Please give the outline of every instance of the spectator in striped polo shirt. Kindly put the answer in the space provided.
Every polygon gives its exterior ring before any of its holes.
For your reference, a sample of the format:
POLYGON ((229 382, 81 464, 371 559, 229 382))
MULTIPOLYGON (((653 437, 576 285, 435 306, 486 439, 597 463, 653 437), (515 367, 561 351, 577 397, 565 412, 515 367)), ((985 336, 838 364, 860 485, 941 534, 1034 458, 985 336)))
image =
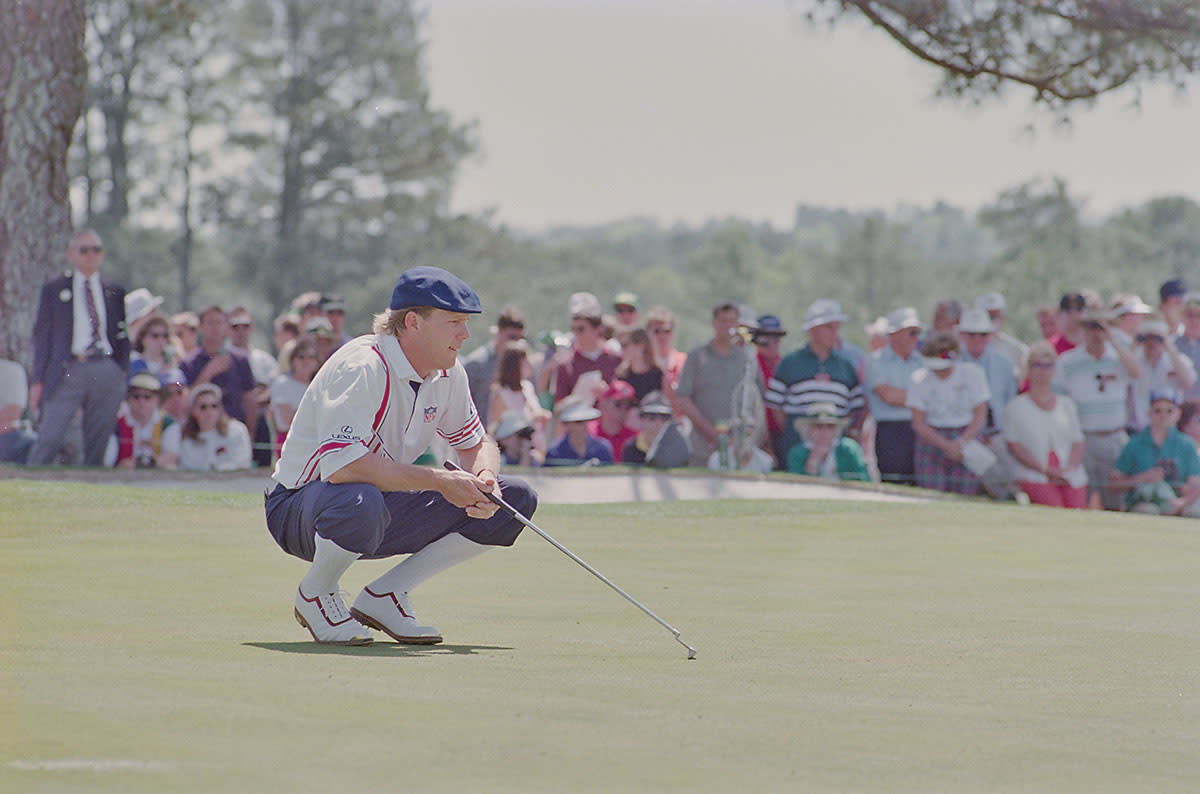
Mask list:
POLYGON ((846 434, 856 438, 864 417, 864 400, 863 391, 854 365, 836 350, 838 325, 847 319, 836 301, 822 298, 814 301, 807 310, 804 325, 809 337, 808 344, 782 358, 768 384, 765 400, 782 428, 779 454, 784 461, 790 448, 801 441, 793 421, 809 414, 811 406, 832 402, 840 416, 848 418, 850 430, 846 434))
POLYGON ((1068 396, 1076 403, 1084 439, 1084 465, 1087 473, 1089 507, 1119 510, 1123 508, 1121 494, 1106 488, 1115 461, 1128 440, 1126 432, 1126 397, 1131 380, 1139 375, 1141 370, 1131 351, 1113 341, 1110 328, 1099 311, 1094 310, 1082 314, 1083 344, 1060 355, 1056 365, 1054 390, 1068 396))

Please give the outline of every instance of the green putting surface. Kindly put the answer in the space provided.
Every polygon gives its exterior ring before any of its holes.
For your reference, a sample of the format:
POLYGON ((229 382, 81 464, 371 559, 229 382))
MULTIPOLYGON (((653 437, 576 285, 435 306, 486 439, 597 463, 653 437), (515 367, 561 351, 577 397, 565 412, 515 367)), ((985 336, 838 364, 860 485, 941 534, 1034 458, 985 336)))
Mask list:
MULTIPOLYGON (((677 628, 700 652, 693 662, 669 632, 533 533, 432 580, 413 593, 418 618, 441 628, 446 644, 421 648, 380 641, 365 648, 318 647, 292 618, 292 596, 306 565, 279 552, 264 530, 260 497, 26 481, 0 481, 0 568, 4 576, 0 712, 0 792, 307 792, 378 791, 535 792, 1196 792, 1200 775, 1200 523, 1189 521, 952 501, 907 505, 850 502, 730 501, 544 507, 534 522, 677 628)), ((389 565, 386 561, 358 562, 342 580, 350 596, 389 565)))

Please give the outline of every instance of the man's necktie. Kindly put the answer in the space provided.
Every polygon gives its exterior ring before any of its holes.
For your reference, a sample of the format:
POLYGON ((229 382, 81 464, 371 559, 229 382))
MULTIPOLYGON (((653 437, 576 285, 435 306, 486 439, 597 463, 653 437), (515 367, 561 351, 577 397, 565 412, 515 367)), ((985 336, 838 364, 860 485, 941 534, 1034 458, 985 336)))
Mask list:
POLYGON ((85 302, 92 333, 92 340, 88 348, 88 355, 97 353, 101 351, 100 337, 100 320, 91 285, 85 278, 84 284, 85 302))

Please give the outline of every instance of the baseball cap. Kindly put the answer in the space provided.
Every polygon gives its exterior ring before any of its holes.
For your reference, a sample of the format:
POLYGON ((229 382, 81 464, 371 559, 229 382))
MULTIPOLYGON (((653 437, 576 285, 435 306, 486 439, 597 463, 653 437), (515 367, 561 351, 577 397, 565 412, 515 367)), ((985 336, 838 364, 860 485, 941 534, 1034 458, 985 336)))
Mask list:
POLYGON ((912 307, 902 307, 889 312, 886 318, 886 330, 889 334, 910 328, 924 329, 916 309, 912 307))
POLYGON ((322 295, 318 304, 321 309, 326 312, 337 311, 345 312, 346 306, 344 298, 339 294, 332 293, 322 295))
POLYGON ((443 269, 430 266, 420 266, 404 271, 395 286, 389 308, 395 310, 417 307, 430 307, 452 312, 473 314, 482 312, 480 299, 473 289, 460 278, 443 269))
POLYGON ((133 375, 130 379, 128 385, 128 389, 140 389, 153 392, 157 395, 162 387, 157 376, 147 371, 142 371, 133 375))
POLYGON ((1149 405, 1160 400, 1166 400, 1171 402, 1176 405, 1182 404, 1183 400, 1182 395, 1177 389, 1166 387, 1152 390, 1149 392, 1149 405))
POLYGON ((627 400, 633 400, 635 396, 635 390, 628 382, 617 379, 612 382, 603 393, 601 393, 598 399, 627 400))
POLYGON ((587 292, 576 292, 569 297, 568 302, 568 316, 573 318, 578 316, 593 317, 598 317, 602 315, 602 310, 601 305, 598 299, 593 293, 587 292))
POLYGON ((1165 300, 1171 297, 1180 297, 1186 295, 1187 291, 1186 284, 1182 278, 1173 278, 1163 283, 1160 288, 1160 299, 1165 300))
POLYGON ((755 334, 766 336, 784 336, 787 332, 783 327, 781 321, 776 315, 766 314, 758 317, 756 321, 755 334))
POLYGON ((634 292, 624 291, 617 294, 613 301, 614 308, 622 306, 629 306, 634 308, 638 308, 638 297, 634 292))

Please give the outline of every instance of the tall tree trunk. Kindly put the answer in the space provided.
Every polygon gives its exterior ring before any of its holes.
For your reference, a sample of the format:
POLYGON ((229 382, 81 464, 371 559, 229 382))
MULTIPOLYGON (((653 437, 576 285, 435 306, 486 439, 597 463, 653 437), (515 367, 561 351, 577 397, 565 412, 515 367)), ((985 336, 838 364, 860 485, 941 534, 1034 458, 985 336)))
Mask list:
POLYGON ((31 334, 37 291, 43 282, 60 267, 71 229, 67 153, 84 98, 87 65, 84 54, 85 0, 8 0, 0 3, 0 356, 18 361, 28 367, 32 359, 31 334))

